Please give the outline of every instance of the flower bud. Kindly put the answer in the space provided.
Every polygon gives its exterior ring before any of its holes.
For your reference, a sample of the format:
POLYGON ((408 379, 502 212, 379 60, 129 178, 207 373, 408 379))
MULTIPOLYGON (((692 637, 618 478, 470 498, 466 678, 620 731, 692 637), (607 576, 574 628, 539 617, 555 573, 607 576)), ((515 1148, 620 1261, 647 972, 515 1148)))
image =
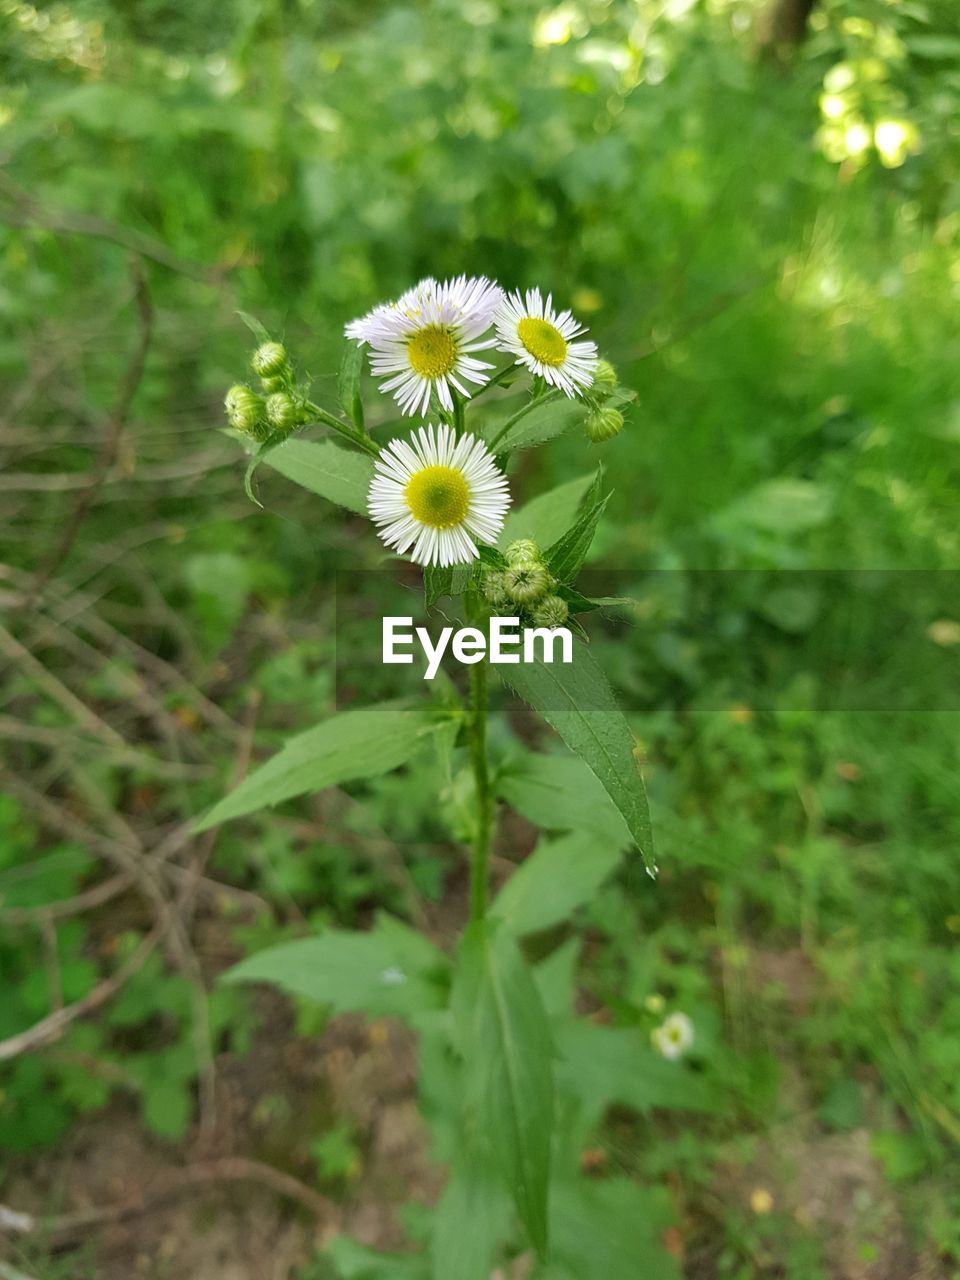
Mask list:
POLYGON ((261 378, 271 378, 287 374, 290 368, 286 350, 281 344, 274 342, 267 342, 258 347, 251 358, 251 366, 254 372, 261 378))
POLYGON ((521 539, 510 544, 505 553, 508 563, 512 568, 526 565, 539 565, 541 561, 541 552, 537 543, 529 539, 521 539))
POLYGON ((613 438, 622 428, 624 424, 623 414, 615 408, 597 408, 590 412, 586 418, 585 427, 587 438, 596 443, 602 442, 613 438))
POLYGON ((504 573, 504 588, 510 600, 519 605, 532 605, 541 599, 552 585, 552 578, 540 564, 526 563, 518 565, 511 565, 504 573))
POLYGON ((567 620, 569 611, 567 603, 560 597, 556 595, 547 595, 538 603, 532 611, 531 617, 535 626, 553 629, 563 625, 567 620))
POLYGON ((611 363, 604 359, 600 358, 597 362, 593 377, 593 387, 599 387, 612 388, 618 386, 618 377, 615 369, 611 363))
POLYGON ((231 387, 225 398, 224 404, 229 423, 236 429, 256 439, 261 439, 264 433, 265 419, 265 407, 263 399, 249 388, 241 384, 231 387))
POLYGON ((505 576, 503 572, 492 570, 486 570, 483 575, 481 582, 481 590, 485 600, 494 608, 501 608, 507 606, 510 602, 505 585, 505 576))
POLYGON ((284 391, 270 395, 267 399, 265 407, 267 419, 271 426, 276 430, 291 430, 300 424, 301 418, 300 410, 292 397, 284 391))
POLYGON ((264 393, 268 395, 278 393, 286 390, 288 383, 288 378, 281 376, 274 376, 261 378, 261 383, 264 393))

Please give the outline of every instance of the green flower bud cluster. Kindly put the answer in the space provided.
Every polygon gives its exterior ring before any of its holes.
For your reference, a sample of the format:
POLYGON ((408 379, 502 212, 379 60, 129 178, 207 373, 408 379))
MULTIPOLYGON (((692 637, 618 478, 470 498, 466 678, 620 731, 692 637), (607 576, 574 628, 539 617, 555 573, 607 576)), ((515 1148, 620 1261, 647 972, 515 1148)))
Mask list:
POLYGON ((585 421, 585 431, 590 442, 599 443, 612 439, 624 426, 624 415, 616 408, 604 404, 607 399, 618 386, 618 378, 615 368, 607 361, 601 358, 597 363, 592 386, 586 397, 591 406, 585 421))
POLYGON ((492 610, 514 609, 521 617, 521 621, 552 629, 564 625, 568 616, 568 606, 560 596, 555 594, 556 580, 543 562, 540 547, 530 539, 522 539, 510 544, 505 553, 506 567, 501 570, 485 569, 481 580, 481 592, 492 610))
POLYGON ((259 442, 264 441, 277 431, 287 432, 296 429, 308 419, 303 396, 297 388, 294 372, 285 349, 280 343, 269 341, 261 344, 251 357, 251 370, 260 379, 262 394, 242 384, 232 387, 226 396, 225 407, 228 419, 233 427, 259 442))

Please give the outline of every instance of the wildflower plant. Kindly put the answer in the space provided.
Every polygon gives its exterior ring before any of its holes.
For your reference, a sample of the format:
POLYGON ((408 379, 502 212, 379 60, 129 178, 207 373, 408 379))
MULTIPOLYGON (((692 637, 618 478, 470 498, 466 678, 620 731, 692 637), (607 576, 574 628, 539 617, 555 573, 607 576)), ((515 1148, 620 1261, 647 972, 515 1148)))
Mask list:
MULTIPOLYGON (((576 938, 543 944, 610 876, 626 853, 656 873, 638 746, 587 641, 584 616, 622 601, 591 598, 575 585, 606 505, 602 468, 518 505, 510 470, 518 453, 579 430, 587 453, 617 433, 632 398, 574 317, 536 289, 508 294, 490 279, 459 277, 447 282, 427 279, 347 325, 337 413, 316 405, 283 346, 246 316, 258 340, 249 379, 226 394, 227 421, 251 449, 246 488, 261 461, 347 511, 366 517, 389 553, 423 566, 424 608, 460 609, 465 622, 482 631, 493 617, 517 617, 522 628, 573 631, 572 662, 554 663, 544 656, 497 667, 507 685, 550 724, 571 755, 517 751, 513 764, 491 763, 487 739, 489 663, 472 661, 463 700, 450 680, 432 694, 412 675, 410 697, 343 711, 293 739, 204 816, 202 830, 302 794, 417 764, 426 752, 439 753, 449 778, 462 766, 468 781, 469 918, 452 955, 395 918, 384 915, 364 933, 329 931, 254 954, 230 972, 233 981, 266 981, 340 1011, 399 1017, 419 1034, 422 1097, 437 1156, 450 1170, 423 1255, 375 1258, 349 1275, 487 1280, 493 1267, 527 1250, 538 1278, 633 1274, 640 1232, 649 1275, 673 1276, 676 1266, 656 1241, 668 1212, 656 1197, 625 1178, 594 1184, 582 1176, 578 1157, 609 1103, 637 1100, 645 1072, 665 1069, 662 1057, 641 1030, 600 1027, 573 1017, 576 938), (549 832, 490 901, 490 850, 501 798, 549 832), (368 427, 362 390, 364 361, 382 397, 393 397, 404 416, 386 438, 368 427), (593 1219, 609 1251, 626 1231, 625 1271, 583 1252, 593 1219)), ((670 1062, 679 1080, 688 1066, 670 1062)))

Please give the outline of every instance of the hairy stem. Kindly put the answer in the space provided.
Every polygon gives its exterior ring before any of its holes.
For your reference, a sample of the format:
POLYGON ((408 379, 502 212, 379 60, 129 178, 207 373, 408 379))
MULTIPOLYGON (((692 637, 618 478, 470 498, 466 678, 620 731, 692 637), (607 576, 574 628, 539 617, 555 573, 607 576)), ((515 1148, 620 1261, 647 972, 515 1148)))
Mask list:
POLYGON ((475 922, 483 919, 486 912, 490 846, 492 830, 493 800, 490 785, 486 739, 487 701, 487 664, 485 660, 470 667, 471 707, 469 725, 470 752, 476 792, 476 822, 472 851, 470 893, 470 919, 475 922))
POLYGON ((330 427, 370 454, 379 455, 380 449, 370 436, 365 433, 360 432, 354 427, 309 401, 306 406, 318 421, 330 427))

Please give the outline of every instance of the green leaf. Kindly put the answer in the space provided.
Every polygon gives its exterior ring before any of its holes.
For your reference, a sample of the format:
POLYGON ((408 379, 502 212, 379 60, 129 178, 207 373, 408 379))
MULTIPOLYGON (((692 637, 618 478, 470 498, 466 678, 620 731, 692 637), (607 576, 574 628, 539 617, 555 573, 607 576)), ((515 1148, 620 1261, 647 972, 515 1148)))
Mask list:
POLYGON ((912 1132, 886 1131, 873 1133, 870 1142, 871 1153, 883 1164, 885 1175, 890 1182, 907 1182, 918 1178, 930 1169, 930 1155, 928 1147, 919 1136, 912 1132))
POLYGON ((634 842, 624 819, 597 777, 584 762, 575 756, 526 753, 518 760, 513 762, 496 776, 495 785, 498 795, 535 825, 546 830, 592 832, 613 844, 618 851, 628 849, 634 842))
POLYGON ((570 749, 592 770, 622 815, 650 873, 655 874, 655 856, 646 794, 631 732, 604 674, 587 648, 574 639, 572 663, 544 663, 539 657, 535 662, 499 667, 502 676, 526 702, 552 726, 570 749))
POLYGON ((468 588, 473 578, 475 569, 475 565, 457 565, 444 567, 432 565, 424 567, 424 587, 426 607, 430 608, 441 598, 463 594, 468 588))
POLYGON ((579 831, 553 841, 541 840, 534 851, 512 874, 492 905, 491 914, 517 935, 534 932, 568 919, 577 908, 592 898, 598 888, 612 873, 621 857, 617 844, 595 834, 579 831))
POLYGON ((601 498, 599 492, 602 479, 602 469, 598 469, 592 484, 584 499, 581 513, 575 522, 546 552, 544 559, 551 572, 562 582, 570 583, 581 568, 594 537, 597 527, 610 495, 601 498))
POLYGON ((313 792, 354 779, 373 777, 396 768, 406 762, 441 724, 431 703, 411 704, 399 701, 341 712, 318 726, 290 739, 276 756, 256 770, 195 825, 198 833, 218 824, 308 792, 313 792))
POLYGON ((360 394, 360 382, 364 355, 363 348, 349 341, 344 350, 338 377, 338 400, 344 411, 360 432, 364 429, 364 415, 362 401, 360 394))
POLYGON ((271 337, 263 325, 253 316, 239 309, 236 314, 251 332, 254 336, 259 344, 271 341, 271 337))
POLYGON ((461 1054, 465 1064, 465 1091, 475 1130, 489 1145, 492 1156, 512 1194, 519 1215, 538 1253, 545 1253, 547 1242, 547 1201, 550 1171, 553 1119, 552 1048, 547 1020, 534 979, 510 933, 479 921, 471 925, 464 936, 451 1001, 461 1054))
POLYGON ((255 495, 252 488, 252 481, 255 471, 268 454, 286 439, 289 434, 289 429, 282 429, 274 432, 263 442, 249 460, 244 477, 244 488, 246 496, 258 506, 262 508, 263 505, 255 495))
POLYGON ((390 1254, 374 1250, 347 1237, 337 1237, 328 1244, 324 1252, 334 1265, 340 1280, 428 1280, 429 1274, 427 1262, 420 1257, 400 1254, 390 1254))
POLYGON ((507 1233, 510 1221, 510 1197, 489 1161, 478 1151, 464 1145, 458 1150, 446 1188, 435 1210, 432 1253, 433 1265, 433 1280, 488 1280, 493 1269, 498 1244, 507 1233))
POLYGON ((587 474, 565 483, 535 497, 507 517, 498 545, 504 548, 519 538, 530 538, 543 547, 551 546, 576 519, 582 500, 594 480, 594 475, 587 474))
POLYGON ((539 400, 532 402, 504 422, 490 424, 483 433, 489 445, 499 454, 533 446, 560 435, 572 426, 582 423, 588 410, 584 401, 567 399, 557 393, 556 398, 550 394, 539 400))
POLYGON ((652 1280, 681 1280, 680 1266, 662 1245, 663 1230, 677 1220, 664 1189, 643 1187, 630 1178, 613 1178, 598 1180, 577 1178, 561 1180, 553 1189, 551 1208, 552 1249, 551 1258, 560 1268, 557 1274, 583 1280, 632 1280, 636 1277, 652 1280))
POLYGON ((554 1024, 558 1056, 556 1071, 558 1089, 577 1098, 596 1124, 609 1105, 616 1104, 644 1113, 654 1108, 684 1110, 710 1114, 718 1111, 719 1103, 715 1091, 703 1077, 683 1061, 669 1061, 656 1052, 636 1028, 601 1026, 582 1019, 569 1018, 554 1024))
POLYGON ((381 913, 373 929, 365 932, 330 930, 317 937, 288 942, 251 955, 222 975, 224 982, 268 982, 290 995, 301 997, 332 1008, 336 1012, 362 1012, 372 1017, 393 1016, 412 1018, 424 1010, 441 1006, 446 995, 438 978, 449 965, 444 955, 414 930, 381 913))
POLYGON ((367 515, 367 495, 375 466, 370 456, 357 451, 342 448, 330 440, 310 441, 295 438, 289 439, 270 451, 263 461, 282 475, 334 503, 360 515, 367 515))

